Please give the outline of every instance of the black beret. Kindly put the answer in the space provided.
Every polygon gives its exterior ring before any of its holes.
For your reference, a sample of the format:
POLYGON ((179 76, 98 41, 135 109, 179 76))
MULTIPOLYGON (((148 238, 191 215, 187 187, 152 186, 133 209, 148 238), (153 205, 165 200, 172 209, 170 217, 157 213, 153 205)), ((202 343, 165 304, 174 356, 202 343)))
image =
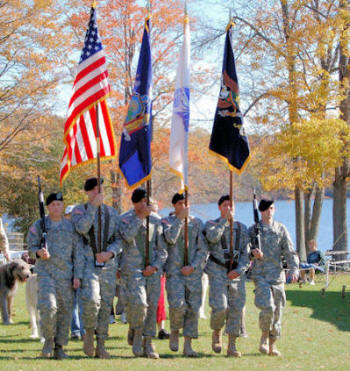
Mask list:
POLYGON ((133 203, 137 203, 141 201, 142 199, 147 197, 147 191, 141 188, 136 188, 133 192, 131 198, 131 199, 133 203))
POLYGON ((63 201, 63 197, 61 192, 57 192, 59 193, 52 193, 47 197, 46 202, 47 207, 51 202, 56 201, 63 201))
POLYGON ((183 193, 179 194, 181 193, 176 193, 172 198, 172 203, 173 205, 177 203, 178 201, 186 199, 185 198, 185 194, 183 193))
POLYGON ((261 199, 259 203, 258 209, 262 212, 267 210, 274 202, 274 200, 261 199))
POLYGON ((222 195, 218 201, 218 206, 220 206, 223 202, 228 200, 228 201, 230 200, 230 196, 228 195, 223 195, 223 197, 222 195))
MULTIPOLYGON (((89 191, 91 190, 98 185, 98 179, 97 177, 94 177, 86 179, 85 183, 84 188, 85 191, 89 191)), ((103 178, 100 178, 100 184, 103 184, 104 180, 103 178)))

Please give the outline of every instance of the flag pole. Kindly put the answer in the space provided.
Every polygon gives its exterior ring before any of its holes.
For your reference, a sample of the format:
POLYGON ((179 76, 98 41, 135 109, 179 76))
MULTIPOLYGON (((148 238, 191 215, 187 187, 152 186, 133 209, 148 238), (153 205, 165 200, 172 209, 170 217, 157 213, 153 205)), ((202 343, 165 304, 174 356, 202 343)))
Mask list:
MULTIPOLYGON (((230 218, 230 249, 229 253, 230 259, 229 271, 231 271, 233 266, 233 254, 234 248, 233 231, 233 227, 234 223, 233 218, 230 218)), ((230 178, 230 191, 229 189, 230 197, 230 209, 232 212, 233 206, 233 173, 231 169, 229 170, 230 178)))
MULTIPOLYGON (((99 118, 99 109, 98 102, 95 107, 96 107, 96 134, 97 156, 97 177, 98 189, 98 193, 101 193, 101 181, 100 160, 100 139, 99 118)), ((98 244, 97 251, 100 252, 102 251, 102 237, 101 233, 102 225, 102 221, 101 204, 98 208, 98 244)))
MULTIPOLYGON (((184 234, 184 266, 186 266, 189 264, 188 257, 188 217, 185 217, 184 234)), ((185 207, 189 206, 188 205, 188 193, 187 184, 184 184, 185 191, 184 189, 185 195, 185 207)), ((185 6, 184 10, 185 16, 185 21, 186 23, 187 11, 187 0, 185 0, 185 6)), ((187 161, 187 158, 185 158, 185 161, 187 161)))
MULTIPOLYGON (((146 218, 146 233, 145 252, 145 267, 149 266, 150 265, 149 246, 149 229, 150 219, 148 215, 146 218)), ((151 180, 149 180, 146 182, 147 192, 147 205, 150 205, 151 187, 151 180)))
MULTIPOLYGON (((150 223, 149 216, 147 216, 146 219, 146 232, 145 251, 145 267, 149 266, 150 265, 149 246, 149 238, 150 226, 149 228, 150 223)), ((150 179, 146 182, 147 199, 147 203, 148 207, 150 205, 151 187, 151 179, 150 179)), ((147 0, 147 9, 148 17, 150 17, 151 9, 151 7, 150 0, 147 0)))
MULTIPOLYGON (((185 217, 184 234, 184 266, 186 266, 189 264, 188 257, 188 217, 185 217)), ((188 205, 188 192, 186 187, 185 189, 185 207, 189 206, 188 205)))

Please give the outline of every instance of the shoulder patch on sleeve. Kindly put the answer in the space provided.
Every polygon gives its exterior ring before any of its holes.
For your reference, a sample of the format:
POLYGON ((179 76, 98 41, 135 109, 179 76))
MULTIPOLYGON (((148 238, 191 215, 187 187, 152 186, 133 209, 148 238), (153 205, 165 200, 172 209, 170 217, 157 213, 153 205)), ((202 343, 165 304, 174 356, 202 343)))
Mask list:
POLYGON ((170 223, 166 218, 162 218, 164 219, 161 219, 161 222, 165 224, 170 224, 170 223))
POLYGON ((130 223, 128 219, 129 218, 124 217, 126 218, 122 218, 122 222, 123 222, 127 224, 129 224, 130 223))
POLYGON ((37 232, 35 226, 34 225, 30 228, 30 232, 35 235, 37 235, 37 232))
POLYGON ((83 211, 77 208, 76 207, 73 211, 73 214, 80 215, 84 214, 83 213, 83 211))
POLYGON ((217 223, 213 220, 208 220, 207 223, 210 224, 216 225, 217 223))

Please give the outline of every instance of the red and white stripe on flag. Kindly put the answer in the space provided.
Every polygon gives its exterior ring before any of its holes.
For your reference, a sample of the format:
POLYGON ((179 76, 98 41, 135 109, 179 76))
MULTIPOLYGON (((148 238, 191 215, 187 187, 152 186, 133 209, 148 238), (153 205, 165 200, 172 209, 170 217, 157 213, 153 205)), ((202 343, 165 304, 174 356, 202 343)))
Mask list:
MULTIPOLYGON (((65 136, 66 147, 61 161, 60 178, 61 184, 64 180, 71 169, 81 164, 89 163, 96 160, 97 154, 96 129, 96 106, 93 106, 82 114, 65 136)), ((111 122, 108 108, 105 100, 98 102, 99 108, 100 149, 100 157, 104 159, 110 159, 116 157, 116 143, 113 128, 111 122)))
POLYGON ((93 6, 91 10, 91 15, 79 64, 78 63, 76 77, 73 86, 73 92, 69 103, 67 119, 64 129, 64 140, 66 147, 61 161, 60 182, 62 183, 69 173, 70 170, 76 166, 90 162, 97 158, 96 119, 96 106, 99 105, 99 120, 98 120, 100 136, 100 159, 107 159, 116 157, 116 144, 112 125, 109 114, 107 105, 105 101, 110 91, 110 86, 108 82, 108 73, 106 65, 106 60, 97 27, 95 7, 93 6))

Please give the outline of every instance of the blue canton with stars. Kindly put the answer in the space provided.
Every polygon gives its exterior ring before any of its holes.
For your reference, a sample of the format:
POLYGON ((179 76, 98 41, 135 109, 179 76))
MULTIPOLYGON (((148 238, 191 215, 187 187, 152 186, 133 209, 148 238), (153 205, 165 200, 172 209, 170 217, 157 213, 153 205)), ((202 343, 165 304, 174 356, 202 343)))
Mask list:
POLYGON ((87 30, 85 38, 84 45, 80 59, 79 64, 86 60, 87 58, 103 49, 100 37, 99 37, 97 25, 96 20, 96 13, 95 8, 91 8, 91 12, 88 30, 87 30))

